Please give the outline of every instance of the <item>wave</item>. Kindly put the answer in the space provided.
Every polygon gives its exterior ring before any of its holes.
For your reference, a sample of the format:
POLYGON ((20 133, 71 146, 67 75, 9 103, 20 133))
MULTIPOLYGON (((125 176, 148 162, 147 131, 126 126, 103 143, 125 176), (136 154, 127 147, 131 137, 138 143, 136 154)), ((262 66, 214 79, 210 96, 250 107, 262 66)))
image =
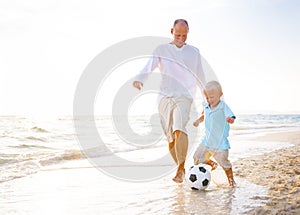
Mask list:
POLYGON ((25 162, 20 162, 9 165, 5 165, 5 166, 6 167, 1 167, 0 183, 12 180, 19 178, 25 177, 32 174, 36 173, 40 170, 40 166, 34 161, 23 161, 25 162), (2 171, 2 168, 5 170, 6 171, 2 171))
POLYGON ((30 148, 45 149, 52 149, 50 147, 38 145, 28 144, 21 144, 17 146, 11 146, 9 147, 16 148, 30 148))
POLYGON ((30 129, 36 132, 47 133, 49 132, 45 129, 41 128, 37 126, 35 126, 30 129))
POLYGON ((28 136, 24 139, 29 140, 31 140, 43 142, 47 142, 47 140, 46 139, 41 137, 28 136))
POLYGON ((12 158, 7 158, 1 157, 0 160, 0 165, 12 163, 15 163, 19 160, 12 158))
MULTIPOLYGON (((73 149, 65 150, 61 152, 53 151, 49 152, 41 151, 36 153, 28 154, 0 154, 0 173, 1 171, 0 179, 0 183, 28 176, 37 173, 42 170, 51 166, 59 165, 64 162, 77 160, 84 159, 88 157, 97 157, 108 156, 115 153, 129 152, 131 151, 138 150, 134 147, 120 150, 106 150, 102 147, 95 147, 84 151, 84 152, 79 149, 73 149)), ((29 145, 25 145, 25 147, 32 147, 29 145)))
POLYGON ((51 154, 47 153, 47 154, 43 153, 36 155, 33 154, 29 156, 23 155, 25 156, 13 154, 9 155, 10 154, 1 154, 0 163, 0 173, 1 171, 0 179, 0 183, 3 182, 20 178, 25 177, 29 175, 34 174, 41 170, 46 166, 54 165, 63 162, 72 160, 76 160, 85 158, 84 154, 80 150, 74 149, 70 149, 72 150, 67 150, 60 153, 53 153, 51 154))
POLYGON ((73 150, 68 150, 63 152, 62 154, 58 154, 53 156, 50 156, 40 160, 39 163, 41 166, 45 166, 50 165, 57 164, 64 161, 76 160, 85 158, 85 156, 80 150, 72 149, 73 150))
POLYGON ((294 128, 299 126, 291 125, 280 124, 276 124, 270 125, 272 124, 268 124, 266 125, 232 125, 231 124, 230 129, 235 130, 255 130, 268 129, 272 129, 289 128, 294 128))

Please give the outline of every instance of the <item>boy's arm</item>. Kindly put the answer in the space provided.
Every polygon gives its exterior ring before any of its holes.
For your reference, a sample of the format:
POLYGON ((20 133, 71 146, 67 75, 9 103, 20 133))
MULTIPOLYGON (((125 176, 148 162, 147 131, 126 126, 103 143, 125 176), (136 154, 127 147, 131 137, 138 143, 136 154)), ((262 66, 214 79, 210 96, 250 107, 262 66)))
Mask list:
POLYGON ((236 117, 234 116, 230 116, 232 117, 228 117, 226 118, 226 122, 227 122, 231 124, 233 124, 236 117))
POLYGON ((236 117, 227 104, 226 106, 225 104, 225 110, 226 122, 231 123, 229 124, 233 124, 236 118, 236 117))
POLYGON ((193 124, 195 127, 198 127, 199 124, 204 121, 204 114, 202 113, 201 117, 196 120, 193 124))

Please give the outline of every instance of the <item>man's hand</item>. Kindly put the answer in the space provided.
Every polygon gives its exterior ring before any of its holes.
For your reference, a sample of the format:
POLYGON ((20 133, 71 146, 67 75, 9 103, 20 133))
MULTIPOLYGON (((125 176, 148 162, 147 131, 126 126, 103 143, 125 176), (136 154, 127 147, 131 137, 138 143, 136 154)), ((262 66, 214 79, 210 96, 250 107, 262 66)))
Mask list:
POLYGON ((138 81, 134 81, 133 84, 133 86, 139 90, 141 90, 142 86, 143 88, 143 83, 142 83, 138 81))
POLYGON ((231 124, 233 124, 235 119, 231 117, 227 117, 226 119, 226 123, 227 122, 231 124))

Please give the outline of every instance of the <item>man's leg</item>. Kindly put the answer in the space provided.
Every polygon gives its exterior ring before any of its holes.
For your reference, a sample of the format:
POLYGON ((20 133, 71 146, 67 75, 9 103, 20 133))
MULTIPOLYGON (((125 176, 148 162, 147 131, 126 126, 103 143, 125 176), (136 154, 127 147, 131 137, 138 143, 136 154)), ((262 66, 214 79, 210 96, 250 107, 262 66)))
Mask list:
POLYGON ((176 164, 177 166, 178 164, 178 162, 175 149, 175 139, 174 141, 169 143, 169 151, 172 157, 176 164))
POLYGON ((186 134, 185 133, 178 130, 177 130, 174 132, 175 136, 175 141, 174 139, 175 145, 175 153, 177 160, 177 171, 176 175, 173 179, 174 181, 178 183, 182 183, 183 181, 184 176, 185 172, 184 166, 186 158, 188 147, 188 138, 186 134))
POLYGON ((160 115, 161 126, 162 126, 164 133, 167 138, 167 139, 169 142, 169 151, 173 159, 177 165, 179 165, 178 164, 175 147, 175 141, 172 130, 172 125, 173 121, 172 117, 174 105, 174 101, 171 98, 163 97, 160 102, 158 110, 160 115))

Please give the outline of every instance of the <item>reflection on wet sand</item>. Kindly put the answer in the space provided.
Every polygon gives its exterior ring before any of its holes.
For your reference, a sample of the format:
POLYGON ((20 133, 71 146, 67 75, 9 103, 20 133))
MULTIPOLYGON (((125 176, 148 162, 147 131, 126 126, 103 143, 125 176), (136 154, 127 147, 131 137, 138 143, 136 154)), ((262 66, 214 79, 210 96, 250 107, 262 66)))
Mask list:
POLYGON ((0 205, 5 205, 5 208, 0 208, 0 214, 7 214, 24 211, 28 214, 95 214, 96 211, 102 214, 154 214, 183 215, 212 214, 216 215, 221 214, 244 214, 248 211, 255 208, 266 204, 267 199, 267 189, 240 179, 236 178, 238 186, 233 189, 229 188, 227 184, 216 186, 212 181, 206 191, 198 191, 192 190, 184 184, 180 185, 174 184, 169 176, 155 181, 143 183, 132 183, 119 181, 105 176, 93 168, 69 168, 47 171, 43 171, 30 177, 21 178, 5 183, 0 183, 0 189, 7 195, 0 197, 0 205))
POLYGON ((263 205, 266 203, 267 190, 264 188, 239 179, 237 179, 238 185, 237 187, 232 189, 226 185, 217 187, 213 182, 208 189, 204 191, 196 191, 190 189, 184 185, 173 187, 173 191, 175 195, 174 200, 171 207, 169 212, 174 215, 191 214, 197 215, 198 214, 242 214, 258 206, 263 205))

